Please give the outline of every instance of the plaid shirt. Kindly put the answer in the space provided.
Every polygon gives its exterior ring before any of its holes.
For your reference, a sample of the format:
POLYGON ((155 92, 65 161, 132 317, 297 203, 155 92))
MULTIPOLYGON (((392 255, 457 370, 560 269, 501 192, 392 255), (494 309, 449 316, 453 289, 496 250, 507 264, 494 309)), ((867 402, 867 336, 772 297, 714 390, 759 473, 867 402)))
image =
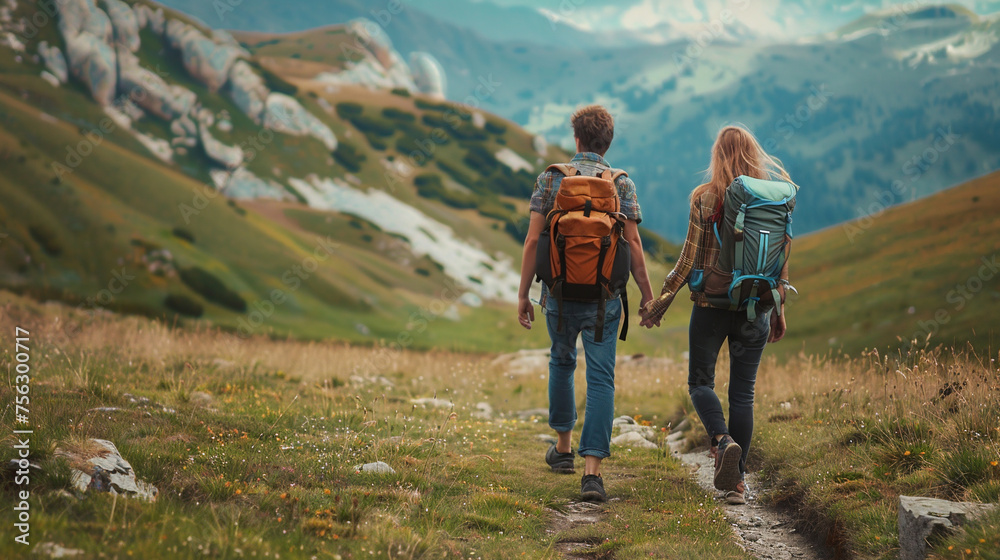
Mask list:
MULTIPOLYGON (((718 262, 720 250, 711 219, 719 209, 722 202, 714 192, 704 192, 698 200, 692 199, 689 221, 689 229, 679 257, 673 269, 665 279, 660 297, 649 303, 647 307, 648 311, 644 316, 655 321, 661 318, 673 301, 680 289, 689 281, 692 270, 706 270, 718 262)), ((712 307, 706 298, 704 292, 691 291, 691 299, 697 307, 712 307)), ((781 274, 781 278, 788 279, 788 263, 786 262, 781 274)))
MULTIPOLYGON (((530 202, 529 210, 546 216, 555 207, 555 196, 564 175, 557 171, 545 171, 538 176, 530 202)), ((638 223, 642 221, 641 211, 637 198, 636 187, 632 180, 626 176, 621 176, 615 181, 621 204, 621 211, 626 217, 638 223)), ((577 168, 584 175, 597 175, 599 171, 611 168, 604 158, 596 153, 588 152, 583 152, 575 155, 569 164, 577 168)))

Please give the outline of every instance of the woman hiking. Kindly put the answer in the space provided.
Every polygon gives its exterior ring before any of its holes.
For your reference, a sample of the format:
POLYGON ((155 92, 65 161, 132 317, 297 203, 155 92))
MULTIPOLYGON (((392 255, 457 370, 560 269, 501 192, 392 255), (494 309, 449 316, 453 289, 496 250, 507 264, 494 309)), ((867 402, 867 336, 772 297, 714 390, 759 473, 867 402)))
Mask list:
MULTIPOLYGON (((689 283, 694 304, 689 327, 689 393, 695 408, 711 439, 711 454, 716 457, 715 486, 726 493, 726 501, 732 504, 745 504, 745 482, 746 462, 753 430, 753 405, 755 380, 765 343, 781 341, 786 329, 782 297, 778 297, 781 313, 773 313, 772 297, 751 297, 748 305, 737 306, 705 294, 705 275, 719 274, 715 267, 719 260, 721 242, 734 236, 718 236, 718 228, 725 228, 724 203, 728 187, 740 176, 756 179, 784 181, 783 185, 794 194, 797 189, 779 161, 765 152, 751 132, 741 126, 727 126, 720 131, 712 150, 707 182, 695 188, 691 195, 689 228, 681 255, 665 280, 660 297, 648 303, 641 311, 642 325, 651 328, 659 325, 662 317, 684 284, 689 283), (715 392, 715 367, 722 344, 728 339, 730 354, 729 422, 727 427, 720 400, 715 392), (769 301, 757 312, 757 308, 763 298, 769 301)), ((775 287, 782 293, 788 284, 787 252, 773 264, 774 272, 781 271, 775 287)), ((758 284, 751 279, 755 296, 758 284)), ((786 217, 790 225, 790 208, 786 217)))

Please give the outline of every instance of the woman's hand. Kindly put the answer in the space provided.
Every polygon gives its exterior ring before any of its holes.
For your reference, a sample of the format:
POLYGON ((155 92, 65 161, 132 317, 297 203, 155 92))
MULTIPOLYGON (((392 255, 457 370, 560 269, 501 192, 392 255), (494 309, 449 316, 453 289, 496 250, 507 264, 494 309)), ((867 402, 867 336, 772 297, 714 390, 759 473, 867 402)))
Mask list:
POLYGON ((786 335, 786 324, 784 308, 784 304, 781 304, 781 314, 778 315, 777 310, 773 310, 770 317, 770 333, 768 339, 768 343, 775 343, 781 340, 786 335))
POLYGON ((672 298, 661 297, 651 301, 642 307, 639 312, 642 319, 639 325, 650 329, 660 326, 661 320, 663 315, 669 307, 672 298))

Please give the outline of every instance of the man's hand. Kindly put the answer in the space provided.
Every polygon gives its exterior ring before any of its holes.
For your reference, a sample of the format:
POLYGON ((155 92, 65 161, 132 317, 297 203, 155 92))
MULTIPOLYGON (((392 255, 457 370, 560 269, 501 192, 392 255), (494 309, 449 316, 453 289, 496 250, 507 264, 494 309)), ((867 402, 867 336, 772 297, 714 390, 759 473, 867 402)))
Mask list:
POLYGON ((773 310, 770 317, 770 333, 768 339, 768 343, 775 343, 781 340, 785 336, 786 330, 786 322, 785 318, 784 305, 781 303, 781 313, 779 317, 777 310, 773 310))
POLYGON ((653 300, 650 300, 641 307, 639 312, 642 319, 640 323, 640 326, 650 329, 660 326, 662 316, 665 309, 662 311, 653 311, 653 300))
POLYGON ((532 303, 528 297, 519 297, 518 306, 518 319, 521 325, 526 329, 530 330, 532 327, 532 323, 534 320, 534 311, 532 303))

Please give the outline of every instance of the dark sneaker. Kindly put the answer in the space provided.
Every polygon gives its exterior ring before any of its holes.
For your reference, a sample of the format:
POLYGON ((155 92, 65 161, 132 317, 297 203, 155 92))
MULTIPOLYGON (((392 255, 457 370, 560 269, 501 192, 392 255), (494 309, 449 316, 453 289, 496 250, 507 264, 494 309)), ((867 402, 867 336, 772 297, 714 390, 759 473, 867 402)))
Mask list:
POLYGON ((572 450, 568 453, 561 453, 557 451, 555 444, 552 444, 548 450, 545 457, 546 462, 551 468, 553 472, 564 474, 571 474, 575 473, 574 464, 575 455, 572 450))
POLYGON ((603 483, 603 478, 599 475, 583 475, 581 482, 581 496, 584 501, 591 502, 607 502, 607 495, 603 483))
POLYGON ((742 451, 741 447, 732 440, 730 436, 724 435, 719 442, 715 465, 714 484, 716 489, 724 491, 737 491, 737 485, 742 481, 742 473, 740 472, 739 463, 741 457, 742 451))

